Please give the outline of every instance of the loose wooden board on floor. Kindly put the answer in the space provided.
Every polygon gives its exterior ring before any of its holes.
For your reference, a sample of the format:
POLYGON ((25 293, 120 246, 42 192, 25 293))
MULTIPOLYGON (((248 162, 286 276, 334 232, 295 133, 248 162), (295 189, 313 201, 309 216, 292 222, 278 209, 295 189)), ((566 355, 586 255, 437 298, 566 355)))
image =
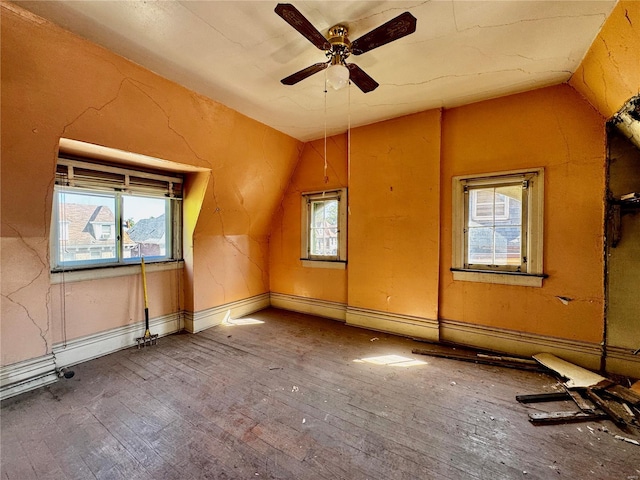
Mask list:
POLYGON ((543 365, 559 374, 563 377, 568 379, 564 384, 569 388, 586 388, 594 386, 601 382, 606 380, 606 378, 588 370, 561 359, 552 354, 546 353, 533 354, 533 358, 543 365))

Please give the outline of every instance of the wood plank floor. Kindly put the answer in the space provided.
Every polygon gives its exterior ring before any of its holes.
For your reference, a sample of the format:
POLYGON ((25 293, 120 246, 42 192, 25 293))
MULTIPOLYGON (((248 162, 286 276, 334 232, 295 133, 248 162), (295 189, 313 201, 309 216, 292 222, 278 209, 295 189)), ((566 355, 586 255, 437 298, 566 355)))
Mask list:
POLYGON ((320 479, 590 479, 640 479, 640 447, 615 439, 614 434, 637 438, 633 433, 619 431, 610 421, 536 427, 528 422, 528 412, 576 409, 570 402, 522 405, 515 401, 515 395, 554 391, 556 380, 549 375, 411 354, 411 350, 425 345, 408 339, 346 326, 334 321, 273 309, 269 309, 195 335, 178 334, 160 339, 158 346, 126 350, 76 366, 74 378, 4 401, 1 411, 1 473, 3 479, 320 479))

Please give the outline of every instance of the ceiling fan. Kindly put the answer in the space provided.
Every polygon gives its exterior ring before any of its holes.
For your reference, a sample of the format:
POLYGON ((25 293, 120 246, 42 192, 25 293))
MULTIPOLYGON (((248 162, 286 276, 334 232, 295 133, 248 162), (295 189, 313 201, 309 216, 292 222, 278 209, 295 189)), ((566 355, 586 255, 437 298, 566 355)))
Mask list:
POLYGON ((292 4, 280 4, 276 5, 275 12, 319 49, 324 51, 329 61, 314 64, 281 80, 284 85, 293 85, 316 73, 331 67, 327 72, 328 82, 336 89, 345 85, 350 80, 365 93, 372 91, 380 85, 358 66, 351 63, 346 63, 346 59, 352 54, 359 55, 396 40, 416 31, 416 18, 408 12, 403 13, 352 42, 348 39, 348 30, 346 26, 339 24, 332 27, 328 30, 328 39, 321 34, 292 4))

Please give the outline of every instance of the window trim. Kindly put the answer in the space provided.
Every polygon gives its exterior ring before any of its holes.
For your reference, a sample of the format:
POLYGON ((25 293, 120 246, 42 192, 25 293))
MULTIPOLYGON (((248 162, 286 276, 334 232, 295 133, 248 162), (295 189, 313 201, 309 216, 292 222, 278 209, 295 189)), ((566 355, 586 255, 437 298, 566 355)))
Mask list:
POLYGON ((183 178, 177 174, 155 173, 142 168, 128 168, 95 162, 88 159, 79 160, 60 156, 57 163, 56 183, 53 196, 50 241, 50 267, 51 273, 123 267, 140 264, 140 257, 124 258, 122 219, 123 196, 147 197, 165 200, 166 232, 170 252, 162 256, 146 256, 144 261, 151 263, 182 262, 182 190, 183 178), (60 259, 59 242, 60 228, 65 222, 59 218, 59 195, 63 193, 84 194, 113 198, 115 225, 110 231, 115 240, 116 258, 104 260, 100 259, 91 259, 65 262, 60 259), (85 172, 85 176, 75 176, 74 172, 76 168, 85 172), (122 181, 114 181, 110 174, 122 177, 122 181), (105 182, 101 181, 101 176, 105 176, 105 182), (150 186, 147 181, 156 183, 150 186))
MULTIPOLYGON (((526 268, 528 237, 528 202, 529 192, 521 196, 521 213, 520 236, 521 240, 520 247, 520 260, 519 264, 505 265, 489 265, 478 263, 471 263, 469 260, 469 236, 467 230, 471 230, 470 221, 473 216, 471 205, 472 193, 478 189, 497 188, 511 186, 525 190, 531 188, 529 184, 530 175, 523 178, 517 177, 513 179, 509 177, 500 177, 496 182, 489 185, 482 184, 478 185, 472 180, 470 181, 462 180, 465 195, 464 204, 464 239, 465 243, 464 250, 463 269, 473 271, 473 270, 499 272, 526 272, 526 268)), ((509 217, 508 210, 504 216, 498 217, 495 216, 491 217, 485 216, 485 218, 494 220, 505 220, 509 217)), ((509 201, 505 199, 505 210, 509 205, 509 201)), ((496 229, 496 223, 494 221, 490 228, 496 229)))
POLYGON ((454 281, 466 281, 488 283, 541 287, 543 279, 547 277, 543 272, 544 180, 544 168, 532 168, 531 169, 515 170, 482 174, 454 176, 452 180, 452 265, 451 269, 454 281), (517 272, 504 270, 465 268, 466 248, 465 217, 467 199, 465 197, 465 186, 479 187, 484 186, 494 186, 501 183, 511 184, 517 181, 528 182, 527 192, 528 198, 526 204, 526 271, 517 272))
MULTIPOLYGON (((68 269, 51 271, 50 276, 51 284, 64 284, 100 279, 114 278, 139 274, 140 272, 140 262, 134 263, 131 262, 123 265, 96 265, 85 268, 68 269)), ((173 260, 152 262, 148 264, 145 257, 145 269, 147 273, 176 270, 182 270, 184 267, 184 260, 173 260)))
POLYGON ((323 191, 305 192, 301 194, 301 246, 300 259, 303 266, 315 268, 334 268, 341 269, 345 268, 347 257, 347 188, 340 188, 323 191), (329 257, 313 255, 310 254, 310 235, 311 231, 310 206, 312 201, 317 200, 331 200, 338 199, 338 255, 329 257))

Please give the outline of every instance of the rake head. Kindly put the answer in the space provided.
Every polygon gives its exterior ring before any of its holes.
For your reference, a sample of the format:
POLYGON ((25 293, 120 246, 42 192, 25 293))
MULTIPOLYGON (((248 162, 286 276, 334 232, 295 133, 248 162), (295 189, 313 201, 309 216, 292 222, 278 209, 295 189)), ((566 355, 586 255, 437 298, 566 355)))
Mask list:
POLYGON ((148 330, 144 336, 136 338, 137 346, 138 350, 142 347, 148 346, 155 345, 157 344, 158 334, 150 334, 148 330))

